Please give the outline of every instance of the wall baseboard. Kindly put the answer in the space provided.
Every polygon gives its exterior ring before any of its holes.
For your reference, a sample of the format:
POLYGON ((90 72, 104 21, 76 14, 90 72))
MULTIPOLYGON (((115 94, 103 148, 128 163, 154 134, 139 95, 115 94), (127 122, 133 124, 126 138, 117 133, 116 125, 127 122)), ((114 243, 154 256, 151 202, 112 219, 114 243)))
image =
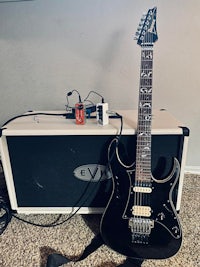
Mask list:
POLYGON ((185 166, 184 171, 185 173, 200 174, 200 166, 185 166))

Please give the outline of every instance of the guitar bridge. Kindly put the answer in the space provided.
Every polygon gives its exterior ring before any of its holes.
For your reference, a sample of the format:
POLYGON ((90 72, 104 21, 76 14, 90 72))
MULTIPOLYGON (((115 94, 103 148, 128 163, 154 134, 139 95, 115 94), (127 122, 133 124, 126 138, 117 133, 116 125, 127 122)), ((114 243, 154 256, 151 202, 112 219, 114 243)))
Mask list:
POLYGON ((154 221, 150 219, 134 217, 129 219, 129 228, 131 229, 132 237, 132 243, 147 244, 148 244, 148 240, 151 232, 151 230, 154 226, 154 221))

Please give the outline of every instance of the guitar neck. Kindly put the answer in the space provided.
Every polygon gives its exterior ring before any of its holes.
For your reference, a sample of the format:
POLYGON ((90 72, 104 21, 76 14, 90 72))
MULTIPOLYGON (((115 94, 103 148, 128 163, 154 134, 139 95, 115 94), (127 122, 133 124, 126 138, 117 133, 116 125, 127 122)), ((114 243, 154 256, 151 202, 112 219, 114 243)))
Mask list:
POLYGON ((152 112, 152 88, 153 66, 153 46, 146 48, 142 47, 141 54, 141 59, 140 82, 139 95, 138 114, 137 137, 136 160, 136 180, 149 182, 151 179, 151 134, 152 112))

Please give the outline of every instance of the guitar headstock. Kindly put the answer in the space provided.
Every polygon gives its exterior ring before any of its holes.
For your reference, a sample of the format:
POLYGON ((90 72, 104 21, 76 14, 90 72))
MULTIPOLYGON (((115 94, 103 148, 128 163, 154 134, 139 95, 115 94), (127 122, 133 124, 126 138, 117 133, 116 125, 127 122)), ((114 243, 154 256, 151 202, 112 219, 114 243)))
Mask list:
POLYGON ((139 26, 137 30, 135 39, 137 40, 137 44, 138 44, 141 46, 152 46, 154 42, 158 39, 156 27, 156 15, 157 9, 155 6, 153 9, 149 9, 147 13, 148 14, 143 15, 139 24, 139 26))

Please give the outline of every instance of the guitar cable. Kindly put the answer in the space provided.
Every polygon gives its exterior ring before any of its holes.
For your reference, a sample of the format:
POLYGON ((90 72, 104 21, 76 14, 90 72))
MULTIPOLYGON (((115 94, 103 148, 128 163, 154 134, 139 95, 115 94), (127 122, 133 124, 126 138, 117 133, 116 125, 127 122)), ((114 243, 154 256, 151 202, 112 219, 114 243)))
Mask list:
MULTIPOLYGON (((61 218, 63 214, 58 215, 57 219, 53 222, 49 224, 43 225, 31 222, 23 219, 13 214, 12 213, 13 217, 14 217, 19 220, 32 225, 42 227, 55 227, 60 225, 66 222, 76 215, 77 213, 83 206, 86 202, 90 196, 89 192, 87 195, 87 192, 92 181, 93 177, 90 177, 92 178, 88 181, 86 186, 79 198, 73 206, 72 209, 72 211, 66 219, 60 222, 58 222, 60 218, 61 218), (83 200, 81 204, 77 208, 78 203, 82 200, 83 200), (87 196, 84 201, 84 196, 87 196), (73 209, 76 208, 76 209, 74 212, 73 209)), ((119 132, 115 138, 117 141, 118 143, 120 139, 122 134, 123 126, 123 117, 119 114, 115 112, 112 112, 112 114, 114 114, 120 118, 120 128, 119 132)), ((104 172, 102 172, 100 177, 98 180, 96 185, 98 185, 100 183, 101 179, 107 170, 111 169, 110 168, 106 168, 104 172)), ((93 189, 92 190, 93 192, 93 189)))
POLYGON ((6 202, 2 196, 0 196, 0 235, 4 232, 8 225, 11 220, 12 216, 11 209, 7 202, 7 200, 6 202))
MULTIPOLYGON (((59 214, 56 219, 52 222, 47 224, 42 224, 31 222, 20 217, 14 214, 16 213, 12 211, 12 210, 9 203, 9 200, 4 200, 7 198, 0 195, 0 234, 2 234, 13 217, 25 223, 35 226, 47 228, 50 227, 55 227, 60 225, 68 221, 74 216, 77 214, 77 213, 83 206, 91 195, 88 193, 89 187, 92 181, 93 177, 91 177, 91 178, 87 183, 82 193, 78 199, 72 207, 72 211, 66 219, 60 222, 59 221, 61 218, 63 214, 59 214), (82 203, 78 206, 76 205, 82 201, 82 203), (85 198, 84 200, 84 196, 88 196, 85 198), (77 209, 74 211, 75 207, 77 209)), ((5 129, 4 127, 10 122, 18 118, 36 115, 62 116, 64 116, 67 114, 63 113, 49 113, 37 112, 39 113, 35 113, 25 114, 19 115, 12 118, 5 123, 3 125, 1 129, 1 130, 5 129)), ((115 140, 117 146, 120 140, 122 134, 123 126, 123 118, 120 114, 116 112, 111 111, 109 112, 113 114, 118 118, 119 118, 121 123, 120 124, 119 132, 116 136, 111 142, 112 144, 115 140)), ((108 165, 104 172, 102 172, 100 177, 97 182, 97 186, 100 182, 102 177, 105 173, 105 172, 109 170, 109 162, 108 165)), ((2 167, 2 163, 0 160, 1 165, 2 167)), ((114 154, 114 152, 112 156, 113 158, 114 154)), ((109 144, 108 151, 110 146, 109 144)), ((111 160, 110 158, 109 161, 111 160)))
MULTIPOLYGON (((59 221, 63 214, 59 214, 57 218, 52 223, 46 224, 40 224, 28 221, 24 219, 19 217, 12 213, 12 216, 21 221, 28 224, 35 226, 47 228, 51 227, 55 227, 61 225, 66 222, 70 220, 71 218, 77 214, 77 213, 83 206, 89 198, 90 197, 90 193, 86 194, 89 189, 89 187, 91 184, 93 177, 91 177, 91 178, 87 183, 82 193, 81 194, 78 199, 72 207, 72 211, 68 214, 68 217, 64 220, 60 222, 59 221), (83 200, 81 204, 78 207, 78 203, 82 200, 83 200), (84 200, 84 196, 88 196, 85 198, 84 200), (75 207, 77 209, 74 211, 75 207)), ((102 172, 100 177, 97 183, 98 184, 101 180, 101 179, 104 174, 104 172, 102 172)))
POLYGON ((8 225, 11 220, 12 216, 11 211, 11 207, 10 207, 8 198, 7 191, 5 187, 4 182, 1 178, 3 177, 3 168, 1 160, 0 161, 0 235, 4 232, 8 225), (3 181, 3 186, 2 184, 3 181))
MULTIPOLYGON (((110 114, 114 115, 118 118, 120 118, 121 122, 120 130, 118 135, 112 140, 109 146, 109 150, 110 150, 113 143, 116 142, 116 145, 115 150, 117 158, 119 162, 123 167, 128 168, 132 168, 134 166, 135 162, 135 161, 129 165, 127 165, 124 163, 122 161, 119 154, 119 144, 122 133, 123 127, 123 119, 122 115, 121 115, 118 113, 114 111, 108 111, 108 114, 110 114)), ((113 156, 111 158, 115 155, 113 153, 113 156)), ((111 159, 108 160, 111 161, 111 159)))

